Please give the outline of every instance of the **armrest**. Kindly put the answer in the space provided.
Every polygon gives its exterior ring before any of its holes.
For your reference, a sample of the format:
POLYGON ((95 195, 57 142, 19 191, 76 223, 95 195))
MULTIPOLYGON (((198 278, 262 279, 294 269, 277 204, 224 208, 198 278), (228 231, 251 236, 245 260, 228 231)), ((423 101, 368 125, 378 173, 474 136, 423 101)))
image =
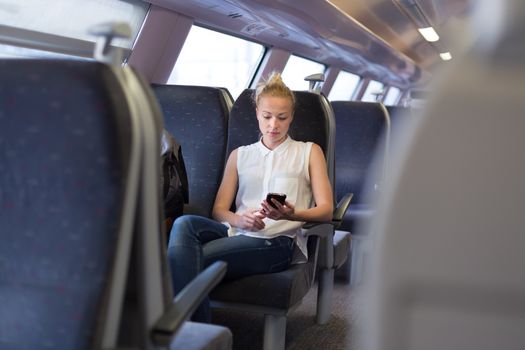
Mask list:
POLYGON ((333 236, 335 231, 334 226, 331 222, 307 222, 303 227, 302 233, 305 237, 318 236, 319 238, 319 252, 322 251, 323 261, 321 262, 316 259, 318 265, 320 262, 322 266, 327 266, 333 262, 333 236))
MULTIPOLYGON (((353 197, 353 193, 348 193, 339 201, 334 209, 332 220, 332 224, 336 230, 340 226, 344 216, 346 212, 353 197)), ((322 222, 308 222, 303 225, 303 228, 308 229, 318 225, 325 224, 322 222)))
POLYGON ((344 215, 347 210, 353 196, 350 192, 341 199, 334 210, 332 222, 328 223, 318 222, 307 222, 303 227, 303 232, 306 237, 315 235, 320 237, 320 248, 322 259, 319 263, 322 266, 333 266, 334 256, 333 249, 333 236, 335 231, 340 225, 344 215))
POLYGON ((346 212, 353 197, 353 193, 348 193, 339 201, 334 211, 332 221, 333 224, 336 229, 341 225, 344 216, 346 212))
POLYGON ((332 237, 334 230, 334 225, 330 222, 308 222, 303 225, 302 230, 304 237, 317 236, 323 238, 332 237))
POLYGON ((227 263, 221 261, 217 261, 204 270, 183 289, 178 293, 173 302, 164 313, 157 321, 153 327, 151 334, 152 340, 155 346, 168 346, 172 338, 186 320, 187 320, 208 294, 223 278, 226 272, 227 263))

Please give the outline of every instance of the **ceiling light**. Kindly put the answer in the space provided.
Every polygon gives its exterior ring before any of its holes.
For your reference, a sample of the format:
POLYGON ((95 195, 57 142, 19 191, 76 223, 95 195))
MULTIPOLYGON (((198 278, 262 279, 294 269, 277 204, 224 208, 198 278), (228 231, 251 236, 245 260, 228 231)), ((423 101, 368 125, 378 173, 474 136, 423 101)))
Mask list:
POLYGON ((442 60, 447 61, 452 59, 452 57, 450 53, 451 52, 443 52, 445 53, 440 53, 440 56, 442 60))
POLYGON ((434 42, 439 40, 439 37, 433 27, 427 27, 425 28, 418 28, 418 30, 425 39, 430 42, 434 42))

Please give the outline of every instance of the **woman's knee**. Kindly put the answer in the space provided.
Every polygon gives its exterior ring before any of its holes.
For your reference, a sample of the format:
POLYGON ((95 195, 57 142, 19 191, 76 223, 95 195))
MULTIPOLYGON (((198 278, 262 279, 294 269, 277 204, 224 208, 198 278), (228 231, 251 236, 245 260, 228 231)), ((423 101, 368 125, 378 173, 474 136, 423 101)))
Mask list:
POLYGON ((184 215, 177 218, 174 222, 170 233, 168 246, 178 245, 182 245, 190 243, 195 241, 195 232, 193 222, 195 219, 195 215, 184 215))

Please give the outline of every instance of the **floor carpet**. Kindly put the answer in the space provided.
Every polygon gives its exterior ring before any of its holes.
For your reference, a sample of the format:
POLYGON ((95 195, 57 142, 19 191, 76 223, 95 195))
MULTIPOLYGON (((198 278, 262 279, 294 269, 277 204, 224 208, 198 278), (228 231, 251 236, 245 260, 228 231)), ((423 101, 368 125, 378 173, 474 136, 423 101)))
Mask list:
MULTIPOLYGON (((322 326, 315 323, 317 287, 312 288, 299 306, 288 316, 286 334, 286 350, 301 350, 316 349, 329 350, 350 349, 355 350, 355 340, 352 334, 359 312, 358 292, 347 284, 337 282, 334 287, 332 314, 328 322, 322 326)), ((213 323, 229 327, 233 334, 233 350, 257 350, 262 349, 263 329, 264 321, 263 316, 254 314, 235 311, 218 309, 213 311, 213 323)))

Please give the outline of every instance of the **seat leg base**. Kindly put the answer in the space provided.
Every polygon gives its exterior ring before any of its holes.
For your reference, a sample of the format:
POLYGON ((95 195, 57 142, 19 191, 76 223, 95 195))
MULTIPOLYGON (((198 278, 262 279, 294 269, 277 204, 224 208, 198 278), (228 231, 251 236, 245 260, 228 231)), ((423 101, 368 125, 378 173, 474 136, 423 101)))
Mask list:
POLYGON ((286 321, 286 315, 271 315, 267 314, 265 317, 263 347, 264 350, 285 350, 286 321))
POLYGON ((330 316, 332 307, 332 302, 334 283, 334 269, 321 269, 319 276, 318 285, 317 308, 316 322, 320 325, 325 324, 328 320, 330 316))

